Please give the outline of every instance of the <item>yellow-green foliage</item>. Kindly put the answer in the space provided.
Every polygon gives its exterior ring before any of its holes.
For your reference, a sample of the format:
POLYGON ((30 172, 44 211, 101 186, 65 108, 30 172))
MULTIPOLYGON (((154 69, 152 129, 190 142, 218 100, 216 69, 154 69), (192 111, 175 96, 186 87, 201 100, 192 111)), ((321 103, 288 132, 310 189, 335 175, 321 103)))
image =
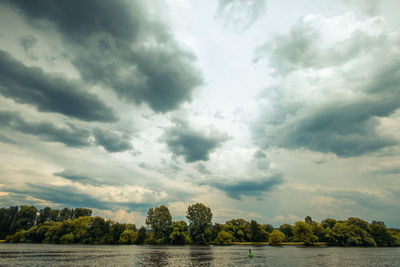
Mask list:
POLYGON ((63 244, 70 244, 74 242, 74 237, 73 233, 71 233, 63 235, 60 239, 60 243, 63 244))
POLYGON ((222 231, 218 233, 217 237, 214 242, 215 244, 220 245, 231 245, 233 237, 231 233, 224 231, 222 231))
POLYGON ((120 244, 132 244, 137 240, 138 234, 138 233, 132 230, 124 230, 120 236, 119 243, 120 244))
POLYGON ((301 221, 297 221, 299 222, 296 222, 293 228, 294 238, 297 241, 304 242, 305 245, 310 245, 315 243, 318 241, 318 237, 314 235, 312 229, 311 225, 301 221))
POLYGON ((277 230, 273 230, 271 234, 269 236, 269 244, 274 246, 281 245, 285 238, 285 236, 281 231, 277 230))

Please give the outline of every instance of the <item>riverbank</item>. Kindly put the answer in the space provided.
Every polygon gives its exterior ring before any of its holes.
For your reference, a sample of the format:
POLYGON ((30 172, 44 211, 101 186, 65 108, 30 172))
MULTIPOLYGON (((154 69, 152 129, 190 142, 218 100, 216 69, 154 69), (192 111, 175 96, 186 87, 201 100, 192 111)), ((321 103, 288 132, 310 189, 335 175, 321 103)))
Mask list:
MULTIPOLYGON (((262 246, 269 245, 269 242, 232 242, 233 245, 245 245, 258 246, 262 246)), ((304 242, 282 242, 281 246, 304 246, 304 242)), ((328 243, 326 242, 317 242, 312 246, 321 246, 323 247, 328 246, 328 243)))

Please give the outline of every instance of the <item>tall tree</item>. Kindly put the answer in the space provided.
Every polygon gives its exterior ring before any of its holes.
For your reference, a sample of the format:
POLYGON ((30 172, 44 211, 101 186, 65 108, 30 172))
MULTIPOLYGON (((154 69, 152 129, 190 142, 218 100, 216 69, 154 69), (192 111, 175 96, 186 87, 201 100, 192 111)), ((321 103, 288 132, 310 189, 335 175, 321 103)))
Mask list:
POLYGON ((37 210, 34 206, 30 206, 24 205, 25 206, 21 206, 17 214, 16 224, 17 230, 22 230, 20 229, 26 230, 30 228, 36 224, 37 216, 37 210))
POLYGON ((210 208, 201 203, 197 203, 188 207, 187 214, 186 216, 189 221, 189 232, 193 242, 197 244, 204 244, 210 241, 212 233, 211 232, 211 227, 212 213, 210 208))
POLYGON ((162 205, 155 208, 150 208, 146 219, 146 224, 149 225, 154 233, 154 236, 156 240, 162 239, 161 243, 162 242, 166 242, 168 238, 171 224, 172 224, 172 217, 167 207, 162 205))

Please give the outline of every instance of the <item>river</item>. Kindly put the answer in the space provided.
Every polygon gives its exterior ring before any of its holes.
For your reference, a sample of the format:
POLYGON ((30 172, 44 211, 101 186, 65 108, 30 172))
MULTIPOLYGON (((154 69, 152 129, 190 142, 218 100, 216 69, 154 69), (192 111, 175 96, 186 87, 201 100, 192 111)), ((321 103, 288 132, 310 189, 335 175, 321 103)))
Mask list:
POLYGON ((335 247, 313 248, 290 246, 279 247, 261 246, 257 247, 245 246, 229 246, 225 247, 217 246, 121 246, 67 245, 33 244, 2 244, 0 246, 0 266, 131 266, 400 266, 400 248, 345 248, 335 247), (248 258, 248 248, 252 249, 254 257, 248 258))

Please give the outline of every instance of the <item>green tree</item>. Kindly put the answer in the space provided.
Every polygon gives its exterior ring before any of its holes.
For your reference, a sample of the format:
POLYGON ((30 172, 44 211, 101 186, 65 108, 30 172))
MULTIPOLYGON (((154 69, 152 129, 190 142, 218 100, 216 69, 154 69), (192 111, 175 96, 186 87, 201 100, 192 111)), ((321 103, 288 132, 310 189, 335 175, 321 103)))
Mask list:
POLYGON ((136 244, 143 244, 145 240, 146 236, 146 228, 142 226, 138 231, 138 236, 136 242, 136 244))
POLYGON ((220 245, 231 245, 232 243, 233 236, 232 235, 230 232, 222 231, 218 233, 217 237, 214 241, 215 244, 220 245))
POLYGON ((303 242, 307 245, 311 245, 318 241, 318 237, 313 234, 311 225, 301 221, 297 221, 299 222, 296 222, 293 228, 294 239, 298 241, 303 242))
POLYGON ((393 233, 388 229, 387 229, 385 224, 382 222, 373 221, 371 224, 371 235, 375 242, 376 242, 377 246, 380 246, 385 247, 394 245, 395 241, 395 237, 393 233))
POLYGON ((204 244, 210 241, 211 235, 212 235, 211 228, 212 213, 210 208, 206 207, 203 203, 197 203, 188 207, 187 214, 186 216, 189 221, 189 231, 192 241, 197 244, 204 244))
POLYGON ((341 222, 337 222, 330 232, 329 230, 326 235, 328 241, 331 245, 346 246, 376 246, 374 239, 369 235, 367 231, 361 228, 353 222, 346 221, 341 222))
POLYGON ((138 233, 132 230, 124 230, 120 236, 119 240, 119 244, 134 244, 136 242, 138 235, 138 233))
POLYGON ((85 239, 83 241, 84 243, 93 244, 105 244, 106 242, 108 232, 109 234, 110 226, 110 222, 107 221, 103 218, 96 216, 91 222, 88 226, 87 231, 85 235, 85 239))
POLYGON ((30 228, 36 224, 37 214, 37 209, 33 206, 28 206, 24 205, 26 206, 21 206, 17 214, 16 223, 16 228, 18 229, 22 229, 26 230, 30 228))
POLYGON ((331 228, 333 228, 337 221, 334 219, 326 218, 328 219, 326 219, 322 221, 321 220, 321 225, 324 229, 329 228, 333 229, 331 228))
POLYGON ((225 223, 224 230, 231 233, 233 237, 233 241, 238 242, 242 242, 250 240, 251 236, 250 229, 250 223, 243 219, 234 219, 225 223))
POLYGON ((269 225, 265 225, 265 226, 262 225, 257 223, 257 221, 253 220, 251 220, 250 225, 250 233, 251 237, 250 241, 257 242, 265 242, 268 240, 269 236, 269 232, 268 232, 270 229, 269 225))
POLYGON ((110 244, 115 244, 119 243, 121 234, 126 230, 131 230, 135 233, 134 229, 137 227, 132 227, 132 229, 127 229, 127 225, 111 221, 110 224, 110 229, 109 234, 107 239, 107 243, 110 244))
POLYGON ((311 217, 312 216, 306 216, 304 220, 305 222, 306 223, 310 225, 311 225, 313 221, 311 217))
POLYGON ((277 230, 273 230, 271 234, 269 236, 269 241, 268 241, 270 245, 275 246, 281 245, 285 238, 285 236, 281 231, 277 230))
POLYGON ((294 235, 293 234, 293 227, 291 225, 287 224, 284 224, 280 226, 280 230, 285 236, 285 240, 288 241, 292 240, 294 235))
POLYGON ((176 221, 175 223, 174 221, 170 227, 170 236, 169 234, 170 243, 174 245, 181 245, 190 244, 191 242, 190 235, 189 237, 188 227, 185 221, 176 221))
POLYGON ((67 234, 66 234, 61 237, 60 239, 60 243, 63 244, 70 244, 74 242, 74 236, 72 232, 67 234))
POLYGON ((165 206, 158 206, 158 207, 149 209, 148 214, 146 220, 146 224, 149 225, 154 233, 154 238, 160 242, 165 244, 167 240, 169 235, 170 227, 172 223, 172 217, 170 213, 168 208, 165 206))
POLYGON ((92 210, 87 208, 76 208, 72 210, 71 218, 74 220, 75 219, 80 218, 78 217, 92 216, 92 210))
POLYGON ((72 215, 73 214, 73 210, 68 208, 64 208, 59 212, 59 216, 58 221, 62 222, 68 220, 68 219, 72 219, 72 220, 74 219, 72 215))
POLYGON ((14 207, 5 208, 1 208, 0 211, 0 239, 3 239, 8 235, 14 234, 17 229, 16 220, 17 220, 18 206, 12 206, 14 207))

